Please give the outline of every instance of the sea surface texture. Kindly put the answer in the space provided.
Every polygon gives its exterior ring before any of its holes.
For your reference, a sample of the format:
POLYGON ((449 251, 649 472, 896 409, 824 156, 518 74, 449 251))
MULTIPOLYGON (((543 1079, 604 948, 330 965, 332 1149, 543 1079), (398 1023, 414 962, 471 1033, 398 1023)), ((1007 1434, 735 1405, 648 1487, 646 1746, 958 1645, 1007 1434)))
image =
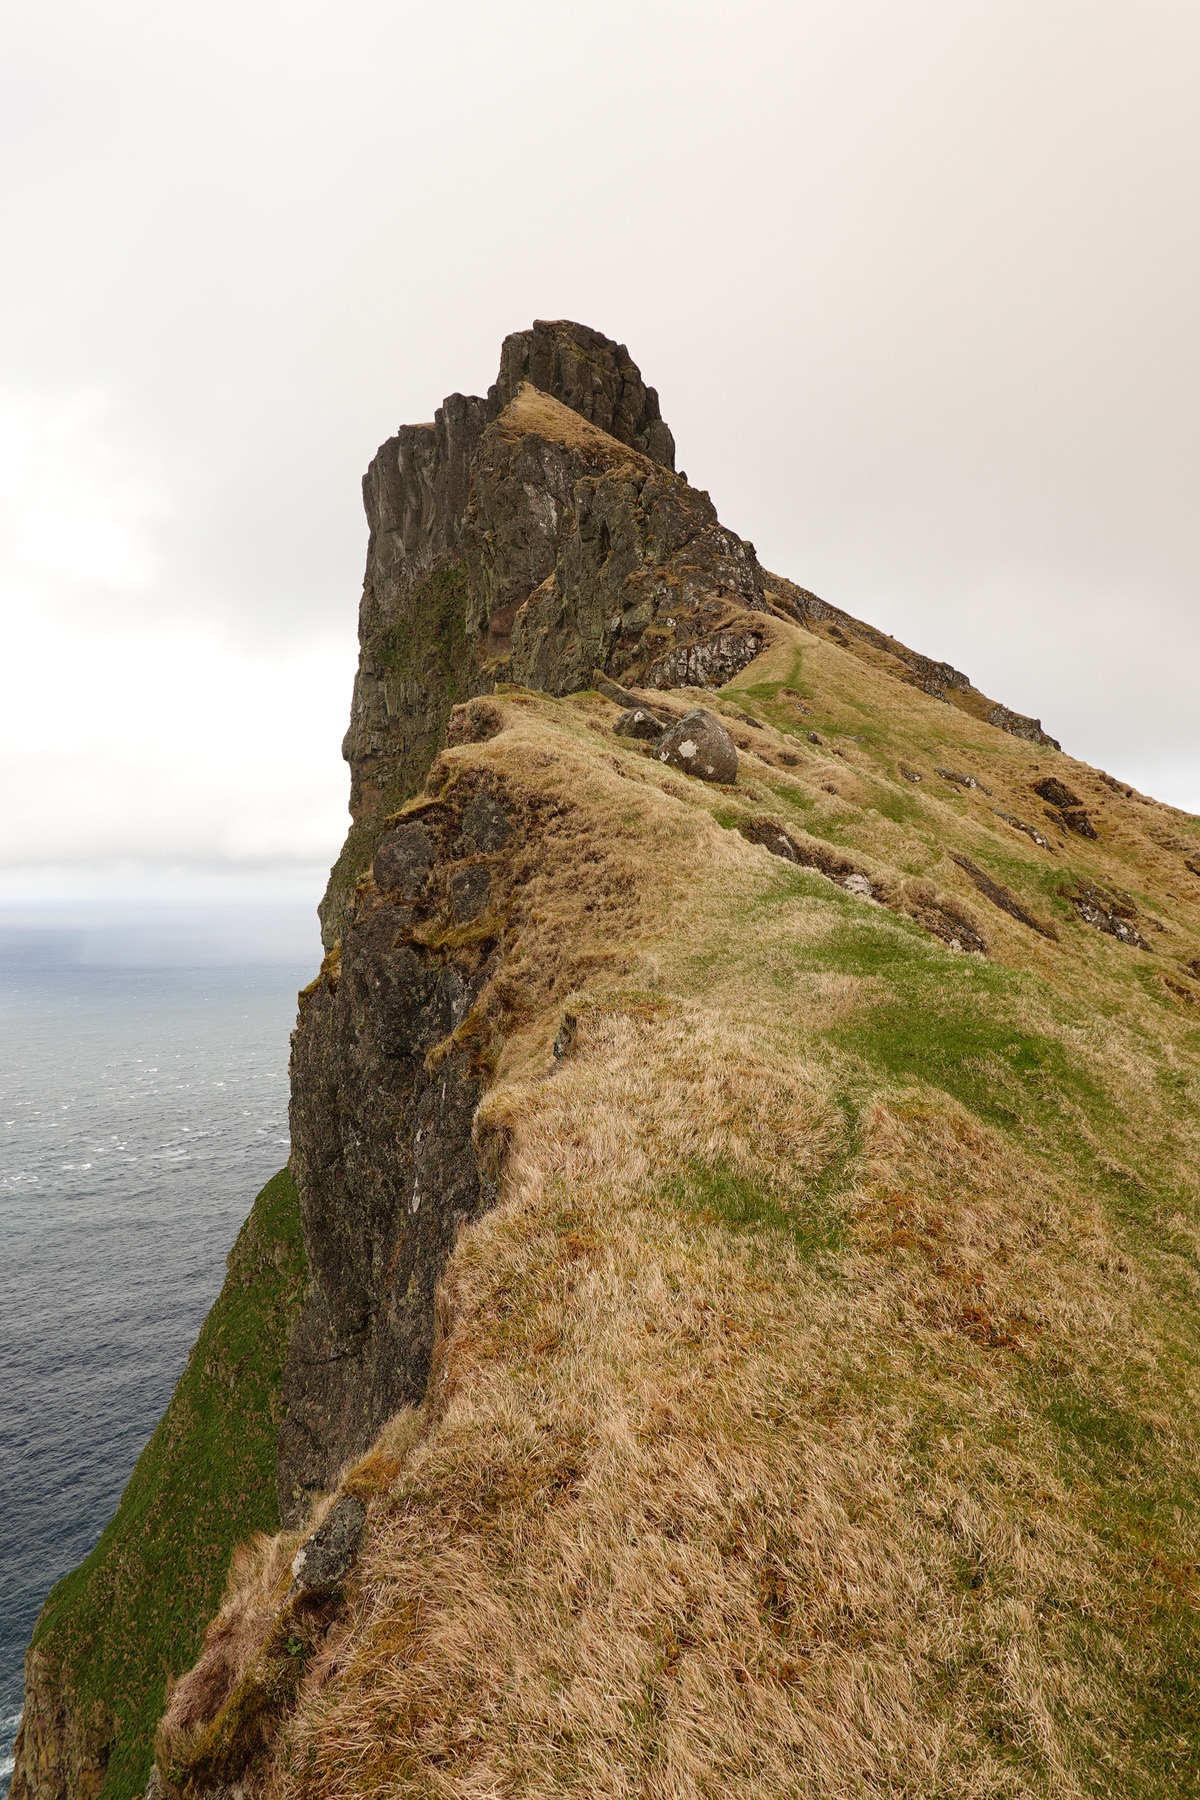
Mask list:
POLYGON ((224 1274, 224 1259, 259 1187, 287 1160, 288 1049, 298 989, 320 962, 314 914, 244 915, 227 908, 218 914, 76 917, 37 923, 0 916, 0 1261, 5 1283, 0 1318, 0 1463, 5 1471, 5 1519, 0 1552, 0 1796, 7 1794, 21 1704, 23 1653, 45 1594, 93 1547, 169 1397, 224 1274))

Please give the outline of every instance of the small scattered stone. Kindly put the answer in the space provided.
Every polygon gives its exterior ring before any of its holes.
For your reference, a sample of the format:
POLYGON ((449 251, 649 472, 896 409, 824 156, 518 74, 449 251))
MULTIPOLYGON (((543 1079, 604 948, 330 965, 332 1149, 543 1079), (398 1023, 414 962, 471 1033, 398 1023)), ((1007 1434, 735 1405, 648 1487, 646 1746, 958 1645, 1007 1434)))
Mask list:
POLYGON ((1152 954, 1152 947, 1137 928, 1138 912, 1129 896, 1115 890, 1108 890, 1095 883, 1083 882, 1066 892, 1079 917, 1094 928, 1124 943, 1152 954))
POLYGON ((970 789, 978 789, 990 797, 992 792, 975 777, 949 768, 938 767, 935 772, 945 781, 970 789))
POLYGON ((641 706, 636 706, 623 712, 613 728, 615 734, 632 738, 655 741, 662 736, 664 729, 663 723, 647 709, 641 706))
POLYGON ((694 708, 663 735, 655 750, 656 760, 707 781, 728 784, 736 781, 738 765, 737 751, 725 727, 713 713, 703 708, 694 708))
POLYGON ((993 813, 1009 825, 1027 835, 1042 848, 1050 850, 1051 846, 1049 842, 1036 828, 1004 810, 993 808, 993 813))
POLYGON ((363 1501, 352 1495, 344 1495, 334 1506, 321 1525, 302 1545, 292 1563, 292 1575, 297 1588, 313 1594, 327 1593, 339 1584, 354 1566, 365 1533, 366 1511, 363 1501))
POLYGON ((824 742, 816 731, 810 731, 808 734, 808 740, 815 745, 820 745, 824 742))
POLYGON ((874 888, 868 877, 861 873, 856 872, 846 875, 843 879, 841 884, 846 891, 868 899, 874 899, 874 888))
POLYGON ((911 768, 902 762, 899 766, 899 771, 902 777, 912 783, 919 783, 923 781, 923 777, 921 773, 911 768))

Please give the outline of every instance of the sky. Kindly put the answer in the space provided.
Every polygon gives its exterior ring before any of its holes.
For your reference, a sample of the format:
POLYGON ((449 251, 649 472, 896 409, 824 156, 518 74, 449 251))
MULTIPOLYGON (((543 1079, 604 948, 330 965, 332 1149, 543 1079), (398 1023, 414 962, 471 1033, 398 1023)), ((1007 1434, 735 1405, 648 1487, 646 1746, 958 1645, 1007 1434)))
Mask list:
POLYGON ((1200 8, 1173 0, 788 0, 787 4, 541 0, 203 0, 45 0, 4 9, 0 38, 0 898, 135 893, 315 898, 347 825, 346 727, 366 536, 359 480, 377 445, 403 421, 428 419, 448 391, 486 392, 504 335, 539 318, 577 318, 628 344, 676 433, 679 463, 769 566, 965 672, 988 694, 1041 719, 1068 750, 1175 804, 1200 812, 1200 107, 1200 8))

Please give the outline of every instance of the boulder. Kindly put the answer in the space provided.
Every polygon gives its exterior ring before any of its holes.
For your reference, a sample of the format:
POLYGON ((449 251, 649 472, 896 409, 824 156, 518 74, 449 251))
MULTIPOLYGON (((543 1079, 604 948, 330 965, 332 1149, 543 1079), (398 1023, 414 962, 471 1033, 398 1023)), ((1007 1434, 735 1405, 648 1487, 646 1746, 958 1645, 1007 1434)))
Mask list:
POLYGON ((663 735, 664 725, 655 715, 642 706, 635 706, 624 711, 614 726, 615 734, 637 739, 656 740, 663 735))
POLYGON ((329 1592, 343 1580, 355 1563, 365 1531, 366 1511, 363 1501, 352 1495, 344 1495, 334 1506, 321 1525, 303 1544, 292 1563, 292 1575, 297 1588, 305 1592, 320 1594, 329 1592))
POLYGON ((706 781, 729 784, 736 781, 738 766, 737 751, 725 727, 713 713, 703 708, 694 708, 664 734, 654 751, 657 760, 706 781))

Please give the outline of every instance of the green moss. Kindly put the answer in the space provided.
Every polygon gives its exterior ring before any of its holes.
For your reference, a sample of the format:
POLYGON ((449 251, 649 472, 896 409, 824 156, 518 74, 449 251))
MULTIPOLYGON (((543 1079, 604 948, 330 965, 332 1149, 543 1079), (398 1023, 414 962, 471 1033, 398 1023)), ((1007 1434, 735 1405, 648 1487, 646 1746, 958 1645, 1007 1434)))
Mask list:
POLYGON ((241 1776, 251 1761, 268 1747, 282 1717, 291 1710, 315 1646, 317 1620, 292 1602, 282 1608, 265 1642, 214 1719, 202 1732, 186 1757, 168 1771, 169 1779, 189 1795, 201 1795, 226 1788, 241 1776))
POLYGON ((164 1414, 137 1463, 113 1518, 86 1562, 52 1589, 35 1628, 34 1642, 53 1668, 73 1716, 105 1719, 110 1748, 103 1800, 139 1795, 145 1786, 168 1676, 177 1677, 194 1663, 204 1626, 217 1609, 232 1548, 256 1532, 279 1530, 274 1469, 286 1340, 308 1281, 297 1197, 291 1174, 283 1170, 259 1194, 228 1258, 228 1274, 164 1414))

